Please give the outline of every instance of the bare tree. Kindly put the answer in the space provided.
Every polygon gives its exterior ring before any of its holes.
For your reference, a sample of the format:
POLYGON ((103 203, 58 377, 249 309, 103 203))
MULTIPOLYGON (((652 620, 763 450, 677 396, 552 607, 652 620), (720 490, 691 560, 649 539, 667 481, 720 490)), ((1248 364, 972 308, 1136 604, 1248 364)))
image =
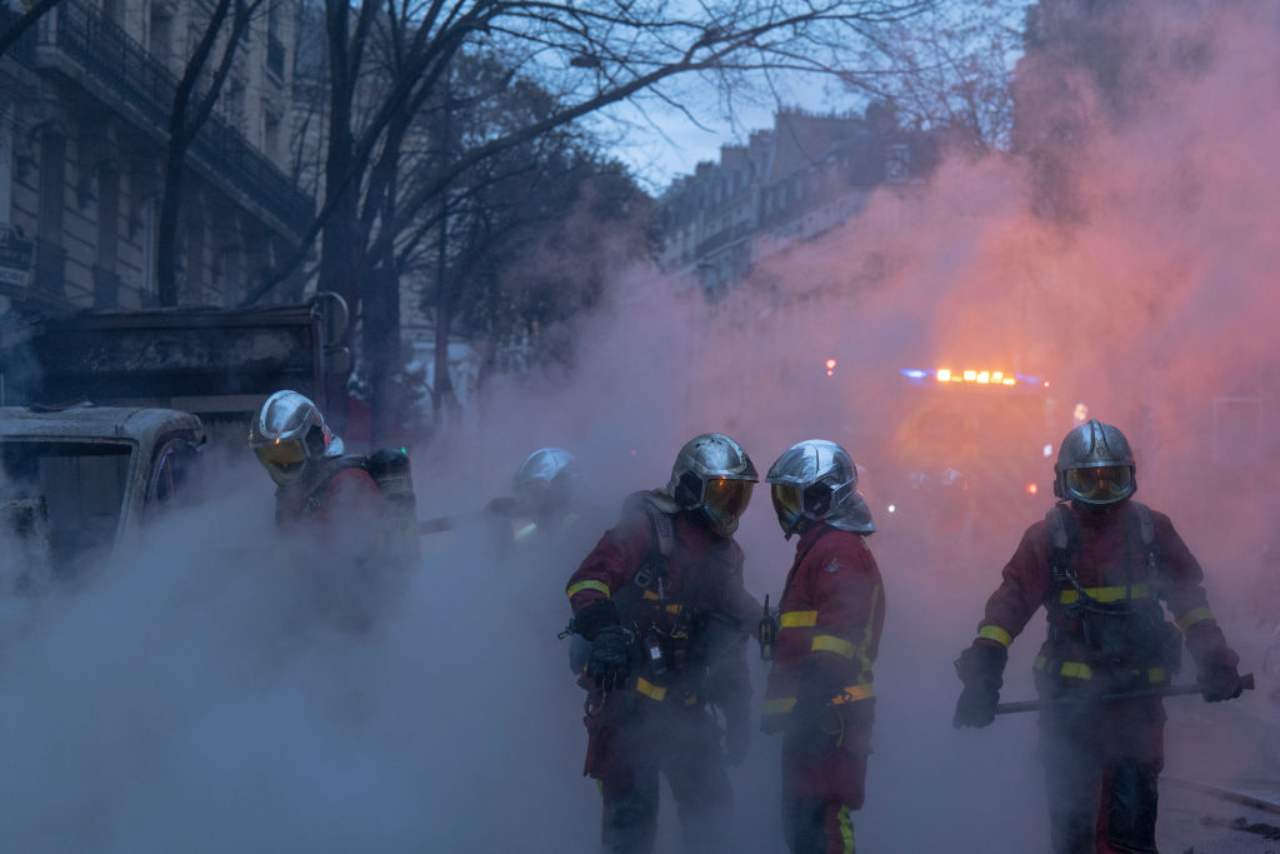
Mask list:
MULTIPOLYGON (((329 89, 323 202, 298 251, 247 296, 250 305, 281 283, 305 260, 311 242, 322 236, 318 287, 342 293, 357 310, 369 341, 397 341, 398 278, 394 251, 404 232, 430 210, 447 206, 449 187, 464 173, 503 153, 600 110, 643 94, 674 101, 664 85, 679 75, 703 75, 723 93, 761 72, 846 73, 855 51, 878 51, 889 28, 933 6, 933 0, 708 0, 679 9, 655 0, 596 0, 586 4, 544 0, 325 0, 329 89), (516 75, 535 80, 555 97, 555 109, 536 121, 455 141, 435 130, 440 149, 418 162, 428 178, 405 184, 402 157, 422 110, 450 102, 442 92, 455 59, 472 51, 502 56, 516 75)), ((376 354, 379 365, 392 355, 376 354)))
POLYGON ((194 48, 177 85, 169 121, 162 199, 160 209, 157 243, 157 288, 160 305, 177 305, 177 235, 186 174, 185 162, 189 149, 215 107, 255 13, 268 0, 217 0, 210 13, 207 26, 194 48), (219 40, 223 42, 221 54, 206 87, 201 91, 198 87, 207 74, 219 40))
POLYGON ((1009 150, 1013 125, 1012 73, 1014 61, 1021 51, 1026 3, 1021 0, 977 0, 964 4, 944 4, 912 21, 910 25, 892 27, 892 44, 876 55, 884 61, 884 74, 858 77, 849 81, 852 87, 891 102, 906 121, 949 136, 949 142, 976 151, 1009 150))

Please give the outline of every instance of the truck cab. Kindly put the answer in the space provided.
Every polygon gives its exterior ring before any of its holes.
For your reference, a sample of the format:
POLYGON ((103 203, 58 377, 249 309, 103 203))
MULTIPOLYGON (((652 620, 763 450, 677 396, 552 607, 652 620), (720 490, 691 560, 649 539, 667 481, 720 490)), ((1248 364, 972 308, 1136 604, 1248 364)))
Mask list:
POLYGON ((134 407, 101 407, 86 403, 63 407, 0 407, 0 537, 11 559, 0 560, 2 593, 21 592, 48 579, 70 579, 122 546, 136 540, 146 522, 183 500, 192 488, 191 470, 205 441, 205 430, 197 415, 169 409, 134 407))

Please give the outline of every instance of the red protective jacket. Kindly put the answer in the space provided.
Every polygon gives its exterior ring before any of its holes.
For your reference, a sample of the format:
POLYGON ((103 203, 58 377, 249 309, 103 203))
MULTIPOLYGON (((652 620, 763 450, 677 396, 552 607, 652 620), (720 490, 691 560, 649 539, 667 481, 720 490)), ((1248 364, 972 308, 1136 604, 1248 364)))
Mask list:
MULTIPOLYGON (((618 525, 606 532, 570 579, 565 591, 575 614, 591 604, 610 597, 615 602, 621 623, 643 637, 652 627, 665 638, 677 629, 704 626, 710 614, 730 623, 731 633, 739 637, 758 620, 759 606, 743 587, 743 552, 733 539, 721 537, 659 495, 651 499, 669 511, 673 524, 673 544, 659 592, 657 581, 642 589, 635 582, 638 571, 659 554, 652 521, 636 502, 631 503, 618 525)), ((726 662, 700 661, 711 668, 712 702, 745 703, 749 690, 744 655, 737 650, 726 652, 726 662)), ((665 701, 669 689, 681 681, 683 675, 674 659, 678 651, 668 649, 673 658, 665 675, 641 671, 633 681, 634 690, 653 701, 665 701)))
MULTIPOLYGON (((344 465, 335 471, 318 471, 314 477, 304 477, 301 482, 277 490, 277 522, 285 526, 304 521, 314 522, 325 528, 351 518, 362 517, 364 521, 372 521, 379 517, 378 504, 384 499, 374 478, 362 467, 344 465)), ((331 466, 338 467, 339 461, 326 461, 331 466)))
POLYGON ((885 601, 880 572, 864 536, 821 525, 805 532, 799 541, 780 604, 779 631, 765 701, 765 724, 771 729, 794 710, 798 696, 814 688, 844 690, 835 700, 839 705, 873 697, 873 668, 883 627, 885 601))
MULTIPOLYGON (((1129 597, 1135 600, 1158 600, 1168 608, 1197 664, 1237 664, 1207 603, 1202 569, 1165 514, 1148 510, 1152 525, 1154 554, 1143 541, 1140 505, 1130 501, 1101 511, 1084 510, 1063 504, 1076 532, 1069 550, 1069 565, 1086 594, 1101 603, 1114 603, 1129 597)), ((1092 679, 1098 663, 1091 660, 1079 617, 1068 608, 1081 597, 1073 587, 1055 584, 1051 563, 1052 531, 1049 522, 1039 521, 1028 529, 1003 573, 1003 582, 987 602, 984 619, 979 627, 978 643, 1008 646, 1039 608, 1044 605, 1051 630, 1037 661, 1037 669, 1062 676, 1065 684, 1092 679)), ((1154 667, 1146 676, 1153 683, 1164 682, 1170 675, 1154 667)))

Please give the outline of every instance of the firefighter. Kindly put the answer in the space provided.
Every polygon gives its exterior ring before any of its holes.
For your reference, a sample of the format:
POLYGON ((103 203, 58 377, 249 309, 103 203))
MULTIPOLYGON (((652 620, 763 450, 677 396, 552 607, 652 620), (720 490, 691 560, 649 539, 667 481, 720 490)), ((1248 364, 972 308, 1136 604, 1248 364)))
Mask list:
POLYGON ((1055 467, 1055 494, 1061 501, 1028 530, 1003 573, 1003 582, 989 600, 976 639, 955 664, 964 686, 953 717, 956 727, 984 727, 993 722, 1009 646, 1042 604, 1048 613, 1048 635, 1035 662, 1037 689, 1048 704, 1040 719, 1041 752, 1045 766, 1053 853, 1092 854, 1096 852, 1156 852, 1158 777, 1163 767, 1164 705, 1150 690, 1166 685, 1178 668, 1183 640, 1198 667, 1198 682, 1205 700, 1216 703, 1240 696, 1243 686, 1235 655, 1208 606, 1201 568, 1167 517, 1131 499, 1137 487, 1135 460, 1125 436, 1115 427, 1092 419, 1071 431, 1062 443, 1055 467), (1134 698, 1097 700, 1102 695, 1131 694, 1134 698), (1174 623, 1167 622, 1161 603, 1171 611, 1174 623))
POLYGON ((508 522, 510 541, 517 544, 530 539, 556 538, 570 531, 580 519, 573 509, 573 484, 576 479, 577 464, 573 454, 561 448, 548 447, 536 450, 523 462, 513 477, 511 497, 494 499, 487 507, 491 513, 508 522))
POLYGON ((757 481, 757 472, 743 448, 727 435, 712 433, 695 437, 679 451, 667 488, 630 496, 619 523, 605 534, 570 579, 566 589, 574 615, 571 629, 592 643, 582 679, 587 691, 588 750, 584 773, 598 780, 603 797, 603 848, 612 854, 647 852, 653 848, 658 808, 660 774, 666 777, 678 806, 687 851, 720 851, 716 830, 730 809, 732 796, 725 766, 744 759, 749 741, 749 687, 744 644, 760 608, 743 587, 743 553, 732 537, 757 481), (724 718, 723 734, 715 713, 724 718))
POLYGON ((305 520, 312 520, 326 527, 340 518, 340 510, 368 507, 382 498, 378 485, 367 469, 362 458, 346 455, 343 441, 328 428, 318 407, 310 399, 295 391, 283 390, 271 395, 263 404, 252 424, 249 439, 256 456, 276 484, 276 522, 284 528, 305 520))
POLYGON ((787 845, 794 854, 851 854, 855 849, 852 813, 862 807, 875 704, 872 671, 884 622, 884 593, 879 570, 865 539, 875 530, 870 511, 857 489, 857 470, 848 453, 837 443, 811 439, 794 445, 775 462, 767 476, 776 515, 787 539, 799 534, 795 558, 786 580, 776 624, 767 614, 761 632, 763 654, 776 635, 764 709, 763 728, 766 733, 782 733, 783 819, 787 845))

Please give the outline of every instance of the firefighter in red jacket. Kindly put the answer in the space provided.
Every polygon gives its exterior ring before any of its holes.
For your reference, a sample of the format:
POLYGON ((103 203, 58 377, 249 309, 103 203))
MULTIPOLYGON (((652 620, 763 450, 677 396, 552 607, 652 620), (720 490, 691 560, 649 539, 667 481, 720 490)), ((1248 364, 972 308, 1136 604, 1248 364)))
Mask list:
POLYGON ((1003 582, 989 600, 974 643, 955 664, 965 687, 955 710, 955 726, 986 727, 994 718, 1008 647, 1041 605, 1047 610, 1048 636, 1035 663, 1038 691, 1051 704, 1040 719, 1041 751, 1046 770, 1053 854, 1154 852, 1159 774, 1162 770, 1164 710, 1160 698, 1140 694, 1168 683, 1178 667, 1183 640, 1195 661, 1203 697, 1210 702, 1234 699, 1243 689, 1237 661, 1207 603, 1201 568, 1166 516, 1130 499, 1136 489, 1136 467, 1129 443, 1118 428, 1091 420, 1067 434, 1055 465, 1055 495, 1063 501, 1028 530, 1003 573, 1003 582), (1137 693, 1132 699, 1089 702, 1093 697, 1137 693), (1166 622, 1161 602, 1172 613, 1173 623, 1166 622))
POLYGON ((728 851, 719 831, 731 808, 731 791, 724 764, 740 762, 749 746, 749 687, 744 644, 760 607, 743 588, 743 552, 732 538, 758 476, 743 447, 726 435, 711 433, 692 439, 679 451, 667 489, 633 495, 626 504, 621 521, 604 535, 569 581, 566 589, 574 614, 571 629, 591 643, 582 682, 589 692, 586 721, 589 737, 585 774, 598 780, 603 797, 603 847, 612 854, 652 851, 658 808, 660 775, 665 776, 676 799, 687 851, 728 851), (716 709, 725 721, 723 734, 714 714, 716 709))
POLYGON ((857 469, 847 452, 836 443, 811 439, 793 446, 776 461, 767 476, 777 517, 786 537, 799 534, 794 563, 788 574, 776 624, 768 615, 761 625, 762 653, 774 660, 766 694, 763 727, 767 733, 783 733, 782 762, 785 840, 793 854, 853 854, 855 846, 851 813, 862 807, 874 712, 873 669, 884 621, 884 592, 878 567, 865 538, 876 530, 867 505, 857 491, 857 469))
POLYGON ((249 440, 256 456, 276 484, 276 522, 284 528, 309 519, 324 527, 336 522, 351 511, 373 507, 381 502, 381 492, 359 457, 345 456, 344 442, 330 431, 317 405, 299 392, 283 390, 273 394, 264 402, 252 424, 249 440))

